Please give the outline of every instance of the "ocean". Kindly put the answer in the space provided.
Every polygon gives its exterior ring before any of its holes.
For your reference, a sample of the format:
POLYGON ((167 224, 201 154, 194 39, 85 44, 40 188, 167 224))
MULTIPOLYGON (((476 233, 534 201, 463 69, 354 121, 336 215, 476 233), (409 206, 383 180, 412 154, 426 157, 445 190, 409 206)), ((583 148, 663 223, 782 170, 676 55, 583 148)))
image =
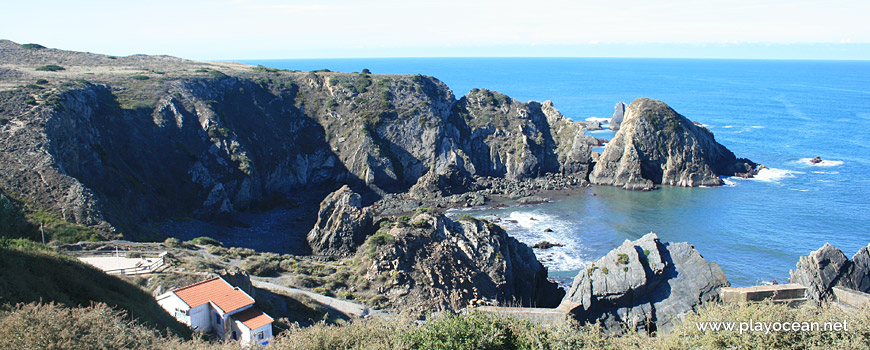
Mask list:
MULTIPOLYGON (((354 73, 366 68, 377 74, 428 74, 445 82, 459 98, 472 88, 494 89, 521 101, 552 101, 565 116, 577 121, 611 117, 617 101, 631 102, 635 98, 648 97, 664 101, 679 113, 710 128, 718 141, 738 155, 770 167, 753 180, 726 179, 727 186, 712 188, 673 188, 665 186, 650 192, 632 192, 610 187, 593 186, 584 194, 543 204, 495 209, 474 209, 465 212, 480 217, 498 219, 510 234, 530 245, 542 240, 561 243, 565 246, 536 252, 554 278, 565 281, 627 239, 633 240, 653 231, 664 241, 689 242, 707 259, 718 263, 734 287, 786 280, 800 257, 830 242, 850 257, 870 240, 870 61, 550 58, 393 58, 367 59, 246 60, 242 63, 305 71, 320 69, 354 73), (813 166, 808 160, 819 155, 824 161, 813 166)), ((612 131, 592 132, 596 137, 611 138, 612 131)))

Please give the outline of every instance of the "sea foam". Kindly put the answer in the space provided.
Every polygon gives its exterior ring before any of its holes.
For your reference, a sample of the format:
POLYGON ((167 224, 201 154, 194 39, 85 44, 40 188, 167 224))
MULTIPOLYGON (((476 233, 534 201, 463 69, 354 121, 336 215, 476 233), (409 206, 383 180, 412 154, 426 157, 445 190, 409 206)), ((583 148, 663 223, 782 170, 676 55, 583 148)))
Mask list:
POLYGON ((825 167, 830 167, 842 165, 844 163, 843 161, 833 160, 822 160, 821 162, 817 163, 812 163, 812 158, 800 158, 799 162, 807 165, 825 167))

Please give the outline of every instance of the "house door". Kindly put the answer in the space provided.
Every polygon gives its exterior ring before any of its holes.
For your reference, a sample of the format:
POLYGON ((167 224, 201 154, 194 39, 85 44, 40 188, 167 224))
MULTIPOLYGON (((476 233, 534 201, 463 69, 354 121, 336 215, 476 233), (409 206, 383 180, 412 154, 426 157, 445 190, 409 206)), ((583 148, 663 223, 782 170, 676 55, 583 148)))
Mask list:
POLYGON ((232 339, 235 340, 239 340, 237 339, 237 335, 236 331, 232 331, 231 336, 232 339))

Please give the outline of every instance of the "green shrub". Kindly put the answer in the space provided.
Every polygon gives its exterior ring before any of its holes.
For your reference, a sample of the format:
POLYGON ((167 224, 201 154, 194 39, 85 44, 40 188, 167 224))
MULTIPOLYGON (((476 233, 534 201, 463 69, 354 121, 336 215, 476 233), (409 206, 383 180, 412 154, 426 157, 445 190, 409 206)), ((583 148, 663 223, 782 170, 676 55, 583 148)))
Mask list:
POLYGON ((25 49, 36 50, 42 49, 46 48, 42 45, 33 43, 27 43, 25 44, 21 44, 20 47, 25 49))
POLYGON ((30 105, 36 105, 37 103, 37 101, 33 98, 28 98, 24 100, 24 103, 30 105))
POLYGON ((467 214, 462 214, 458 219, 458 221, 473 221, 477 220, 474 216, 467 214))
POLYGON ((207 236, 201 236, 195 238, 191 240, 192 243, 200 245, 202 245, 223 246, 223 244, 215 239, 212 238, 207 236))
POLYGON ((65 70, 65 68, 61 66, 52 64, 48 65, 44 65, 36 68, 35 70, 38 71, 50 71, 52 72, 65 70))
POLYGON ((131 79, 138 80, 146 80, 150 79, 150 77, 146 75, 137 74, 130 77, 131 79))
POLYGON ((627 264, 630 262, 629 257, 627 254, 618 254, 618 257, 616 261, 617 264, 627 264))
POLYGON ((209 70, 208 72, 213 78, 220 79, 228 77, 226 74, 217 70, 209 70))
POLYGON ((49 83, 49 81, 45 79, 38 79, 34 82, 37 84, 44 85, 49 83))
POLYGON ((279 69, 275 68, 271 68, 261 65, 256 65, 258 66, 251 68, 255 71, 260 72, 268 72, 275 73, 279 71, 279 69))
POLYGON ((141 101, 136 101, 131 104, 130 109, 137 110, 149 109, 153 109, 154 105, 150 103, 141 101))
POLYGON ((426 228, 430 227, 430 223, 426 220, 421 219, 412 223, 411 222, 411 226, 415 228, 426 228))
POLYGON ((169 237, 164 240, 163 244, 168 247, 174 248, 178 248, 183 247, 183 245, 180 239, 173 237, 169 237))
POLYGON ((29 220, 42 225, 47 240, 56 241, 62 243, 74 243, 82 241, 98 241, 102 239, 96 232, 89 228, 78 224, 68 222, 61 219, 55 215, 47 211, 40 210, 36 210, 26 214, 29 220))
POLYGON ((248 258, 242 263, 241 268, 250 274, 257 276, 271 276, 276 274, 279 269, 279 262, 268 257, 260 256, 253 256, 248 258))

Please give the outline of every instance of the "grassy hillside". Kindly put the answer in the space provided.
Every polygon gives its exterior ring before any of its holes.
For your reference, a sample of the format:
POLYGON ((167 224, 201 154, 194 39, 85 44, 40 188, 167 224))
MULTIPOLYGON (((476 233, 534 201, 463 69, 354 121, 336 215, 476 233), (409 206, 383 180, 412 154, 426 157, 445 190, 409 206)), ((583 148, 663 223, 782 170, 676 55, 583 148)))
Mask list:
POLYGON ((21 239, 0 241, 0 282, 0 308, 9 309, 19 303, 42 302, 52 302, 72 307, 88 307, 95 303, 104 303, 119 310, 124 310, 129 318, 162 331, 168 329, 174 334, 189 337, 190 332, 187 327, 179 323, 161 308, 152 296, 138 287, 118 277, 110 276, 91 266, 26 240, 21 239))

